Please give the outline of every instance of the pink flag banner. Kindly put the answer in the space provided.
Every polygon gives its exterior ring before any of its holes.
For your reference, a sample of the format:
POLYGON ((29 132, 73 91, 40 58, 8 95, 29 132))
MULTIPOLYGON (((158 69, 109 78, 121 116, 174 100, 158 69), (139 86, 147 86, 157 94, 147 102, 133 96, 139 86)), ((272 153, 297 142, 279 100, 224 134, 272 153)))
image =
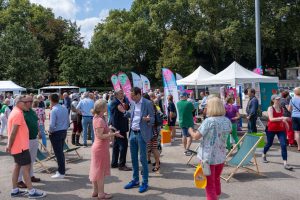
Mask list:
POLYGON ((131 92, 131 83, 128 77, 125 73, 121 72, 119 72, 118 75, 118 79, 123 90, 126 96, 129 100, 130 102, 131 100, 130 94, 131 92))
POLYGON ((116 91, 122 88, 121 87, 121 86, 117 75, 113 74, 111 77, 111 81, 113 85, 114 90, 116 91))
MULTIPOLYGON (((162 73, 164 88, 164 101, 165 109, 166 111, 168 106, 168 102, 167 98, 170 93, 173 97, 173 101, 176 107, 177 107, 177 103, 179 100, 178 90, 176 82, 176 79, 172 71, 166 68, 162 68, 162 73)), ((178 121, 178 116, 177 119, 178 121)), ((178 112, 178 109, 177 110, 178 112)))

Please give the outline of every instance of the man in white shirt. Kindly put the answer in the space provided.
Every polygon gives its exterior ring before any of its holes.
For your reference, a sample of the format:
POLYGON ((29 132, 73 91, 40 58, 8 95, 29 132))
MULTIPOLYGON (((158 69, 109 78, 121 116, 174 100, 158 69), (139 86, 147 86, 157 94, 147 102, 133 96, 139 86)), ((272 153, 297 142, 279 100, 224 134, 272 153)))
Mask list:
POLYGON ((146 99, 142 98, 141 93, 141 89, 136 87, 131 90, 131 99, 133 100, 133 104, 130 112, 124 110, 120 111, 126 115, 124 116, 130 117, 131 124, 129 142, 130 140, 130 148, 133 170, 133 180, 128 183, 124 188, 129 189, 139 186, 139 192, 142 193, 148 190, 148 178, 149 174, 148 170, 147 153, 147 144, 151 139, 153 135, 154 115, 154 110, 153 103, 146 99), (143 177, 143 181, 141 186, 139 180, 139 173, 138 152, 140 155, 140 161, 142 164, 143 177))

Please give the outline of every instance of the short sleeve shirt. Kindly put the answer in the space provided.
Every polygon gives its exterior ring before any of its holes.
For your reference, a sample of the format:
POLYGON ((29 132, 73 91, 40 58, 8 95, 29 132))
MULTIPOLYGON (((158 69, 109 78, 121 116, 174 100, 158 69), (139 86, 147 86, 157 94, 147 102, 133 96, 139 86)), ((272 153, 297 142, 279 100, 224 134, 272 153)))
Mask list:
POLYGON ((202 136, 201 140, 200 141, 200 146, 199 148, 197 157, 201 160, 207 160, 209 164, 213 165, 218 164, 224 163, 226 158, 226 143, 228 136, 228 135, 231 131, 232 127, 230 120, 224 116, 219 116, 221 117, 210 117, 204 120, 202 124, 199 128, 198 130, 202 136))
POLYGON ((21 152, 29 149, 29 131, 26 122, 24 118, 23 111, 17 107, 14 107, 14 108, 10 114, 8 120, 7 128, 8 134, 8 140, 9 140, 11 136, 11 132, 13 127, 13 125, 18 125, 18 128, 14 142, 11 149, 11 153, 12 155, 21 153, 21 152))
POLYGON ((298 97, 293 97, 290 102, 290 106, 292 106, 292 117, 300 118, 300 98, 298 97))
POLYGON ((193 115, 194 107, 192 103, 186 100, 182 100, 177 103, 177 107, 179 115, 179 126, 182 128, 189 128, 194 126, 193 115))
POLYGON ((38 118, 38 124, 40 125, 44 125, 45 120, 46 116, 45 110, 42 108, 38 108, 40 107, 33 109, 33 111, 34 109, 38 118))
POLYGON ((284 98, 281 98, 280 100, 280 104, 283 109, 284 113, 283 111, 283 116, 287 117, 291 117, 291 114, 286 107, 287 106, 289 105, 288 99, 284 98))
POLYGON ((107 134, 109 132, 109 128, 107 123, 103 118, 99 116, 95 116, 93 119, 93 124, 94 132, 96 132, 95 130, 98 128, 104 128, 104 130, 103 134, 107 134))
POLYGON ((27 126, 29 130, 29 138, 30 140, 35 139, 37 138, 38 132, 38 118, 34 110, 30 109, 29 111, 24 111, 24 116, 27 126))
POLYGON ((229 119, 230 119, 232 123, 234 123, 237 121, 231 119, 237 116, 236 115, 239 111, 237 107, 238 106, 227 104, 225 106, 226 114, 225 116, 229 119))
POLYGON ((176 117, 177 113, 176 108, 174 103, 173 102, 169 102, 168 105, 168 109, 167 107, 168 111, 168 114, 171 112, 175 113, 175 117, 171 118, 174 120, 176 120, 177 116, 176 117))

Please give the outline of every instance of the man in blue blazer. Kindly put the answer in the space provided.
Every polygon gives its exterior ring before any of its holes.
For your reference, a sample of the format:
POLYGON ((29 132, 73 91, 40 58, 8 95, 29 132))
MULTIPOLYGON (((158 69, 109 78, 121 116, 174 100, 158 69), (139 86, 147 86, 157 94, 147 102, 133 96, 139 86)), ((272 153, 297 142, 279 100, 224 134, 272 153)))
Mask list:
POLYGON ((139 192, 142 193, 148 190, 148 179, 149 171, 148 173, 147 152, 147 144, 151 139, 153 135, 154 115, 154 108, 152 102, 142 97, 141 90, 140 88, 134 87, 131 91, 131 95, 132 103, 130 111, 122 110, 122 111, 126 117, 130 118, 130 134, 129 138, 131 155, 133 170, 133 180, 128 183, 124 188, 129 189, 139 186, 139 192), (138 151, 140 155, 140 161, 142 165, 143 176, 143 181, 141 186, 139 180, 139 174, 138 151))

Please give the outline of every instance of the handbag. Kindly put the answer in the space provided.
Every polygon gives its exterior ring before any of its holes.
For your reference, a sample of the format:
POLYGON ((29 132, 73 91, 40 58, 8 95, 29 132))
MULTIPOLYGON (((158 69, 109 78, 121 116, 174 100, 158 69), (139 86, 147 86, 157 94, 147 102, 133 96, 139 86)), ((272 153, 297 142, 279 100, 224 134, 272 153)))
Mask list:
POLYGON ((203 174, 206 176, 210 176, 211 174, 210 166, 208 162, 208 160, 202 160, 201 163, 200 162, 203 172, 203 174))

